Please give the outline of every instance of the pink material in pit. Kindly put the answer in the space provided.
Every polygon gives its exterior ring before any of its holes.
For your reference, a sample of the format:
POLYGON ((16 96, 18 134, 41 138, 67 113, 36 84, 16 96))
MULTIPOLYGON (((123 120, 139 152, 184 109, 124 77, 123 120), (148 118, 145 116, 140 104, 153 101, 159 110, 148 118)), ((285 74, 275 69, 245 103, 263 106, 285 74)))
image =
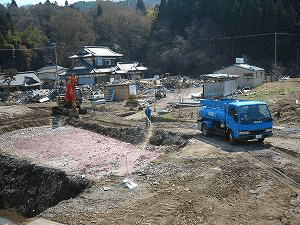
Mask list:
POLYGON ((95 176, 99 173, 109 173, 117 170, 120 175, 125 175, 128 168, 128 172, 130 172, 140 163, 140 159, 147 159, 148 162, 158 158, 159 154, 157 151, 140 150, 134 145, 111 138, 95 133, 77 128, 72 128, 64 133, 47 136, 36 136, 19 140, 15 144, 15 151, 20 154, 24 154, 29 155, 45 162, 58 161, 71 161, 75 163, 64 163, 64 166, 68 167, 72 170, 78 170, 84 173, 88 173, 95 176), (126 156, 127 158, 127 166, 126 163, 126 156))

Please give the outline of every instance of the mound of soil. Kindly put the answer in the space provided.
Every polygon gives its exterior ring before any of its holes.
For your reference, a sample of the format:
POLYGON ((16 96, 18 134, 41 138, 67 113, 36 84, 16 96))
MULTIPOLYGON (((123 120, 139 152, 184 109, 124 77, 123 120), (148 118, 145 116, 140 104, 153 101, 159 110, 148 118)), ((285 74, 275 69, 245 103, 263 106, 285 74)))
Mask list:
POLYGON ((2 134, 16 130, 31 127, 41 126, 50 124, 51 118, 49 111, 49 107, 44 104, 37 105, 39 104, 32 104, 30 105, 14 105, 0 106, 0 134, 2 134))

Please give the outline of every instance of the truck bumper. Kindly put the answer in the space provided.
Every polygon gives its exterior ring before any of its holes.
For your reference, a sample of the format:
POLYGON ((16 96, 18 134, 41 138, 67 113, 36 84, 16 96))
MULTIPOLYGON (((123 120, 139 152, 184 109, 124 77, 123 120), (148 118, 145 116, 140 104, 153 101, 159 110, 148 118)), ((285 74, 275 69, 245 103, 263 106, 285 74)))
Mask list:
POLYGON ((241 135, 239 136, 239 140, 247 140, 260 139, 268 137, 270 137, 274 134, 271 132, 268 133, 254 134, 241 135))

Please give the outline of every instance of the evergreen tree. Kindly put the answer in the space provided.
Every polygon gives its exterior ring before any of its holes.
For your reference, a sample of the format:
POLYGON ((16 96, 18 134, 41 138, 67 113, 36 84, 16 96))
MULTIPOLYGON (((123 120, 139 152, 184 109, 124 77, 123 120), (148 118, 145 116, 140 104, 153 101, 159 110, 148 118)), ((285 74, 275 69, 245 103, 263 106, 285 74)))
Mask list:
POLYGON ((236 15, 234 11, 235 7, 234 8, 235 1, 231 1, 227 0, 227 1, 220 2, 219 7, 220 12, 218 20, 218 22, 222 28, 223 31, 229 33, 227 34, 231 34, 235 29, 236 24, 235 23, 235 15, 236 15))
POLYGON ((97 4, 97 10, 96 14, 97 18, 101 16, 102 14, 102 9, 100 5, 101 4, 97 4))
POLYGON ((10 3, 10 7, 18 7, 18 6, 15 0, 12 0, 11 5, 10 3))
POLYGON ((262 21, 264 22, 260 24, 260 29, 266 32, 275 32, 276 17, 275 6, 273 0, 263 0, 265 1, 261 1, 262 17, 262 21))
POLYGON ((165 0, 161 0, 161 2, 158 7, 158 9, 157 20, 160 21, 165 20, 167 18, 166 14, 167 8, 167 1, 165 0))
POLYGON ((66 0, 65 3, 65 7, 68 7, 69 5, 68 1, 66 0))
POLYGON ((137 0, 136 9, 136 10, 141 12, 143 15, 147 15, 147 10, 144 4, 143 0, 137 0))
POLYGON ((187 0, 183 1, 179 0, 168 0, 167 3, 167 10, 166 10, 168 21, 171 25, 170 29, 173 31, 181 33, 180 35, 182 35, 186 26, 193 20, 193 4, 194 0, 187 0))

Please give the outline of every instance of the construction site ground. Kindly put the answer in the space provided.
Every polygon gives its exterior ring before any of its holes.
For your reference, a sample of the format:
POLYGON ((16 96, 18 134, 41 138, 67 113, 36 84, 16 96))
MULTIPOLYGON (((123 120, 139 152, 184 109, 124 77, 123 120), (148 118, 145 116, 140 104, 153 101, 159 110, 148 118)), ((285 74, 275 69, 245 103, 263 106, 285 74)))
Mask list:
MULTIPOLYGON (((182 92, 171 93, 151 106, 156 109, 165 109, 170 111, 160 116, 154 111, 154 120, 149 128, 144 127, 146 119, 143 111, 126 107, 124 102, 111 103, 94 107, 88 102, 84 103, 89 113, 80 116, 80 122, 65 124, 65 117, 53 117, 50 110, 55 103, 43 103, 20 105, 1 105, 0 110, 1 121, 0 128, 0 147, 2 155, 12 157, 46 167, 55 168, 89 181, 89 186, 79 194, 42 211, 34 217, 26 219, 15 219, 16 224, 25 224, 39 217, 64 224, 211 224, 300 224, 300 147, 300 133, 297 94, 292 94, 296 98, 289 101, 291 94, 287 91, 283 93, 271 93, 272 84, 266 84, 257 90, 253 90, 242 96, 248 98, 262 92, 269 93, 269 99, 277 98, 271 106, 274 115, 274 136, 266 139, 263 144, 252 141, 231 145, 220 136, 204 137, 197 127, 197 107, 171 108, 167 103, 176 99, 182 92), (131 189, 124 185, 125 177, 138 185, 131 189), (279 108, 281 98, 284 106, 279 108)), ((275 89, 295 85, 292 93, 300 93, 298 81, 273 83, 275 89)), ((186 89, 186 96, 199 90, 186 89)), ((20 177, 14 177, 16 183, 20 177)), ((6 210, 5 215, 10 215, 6 210)))

